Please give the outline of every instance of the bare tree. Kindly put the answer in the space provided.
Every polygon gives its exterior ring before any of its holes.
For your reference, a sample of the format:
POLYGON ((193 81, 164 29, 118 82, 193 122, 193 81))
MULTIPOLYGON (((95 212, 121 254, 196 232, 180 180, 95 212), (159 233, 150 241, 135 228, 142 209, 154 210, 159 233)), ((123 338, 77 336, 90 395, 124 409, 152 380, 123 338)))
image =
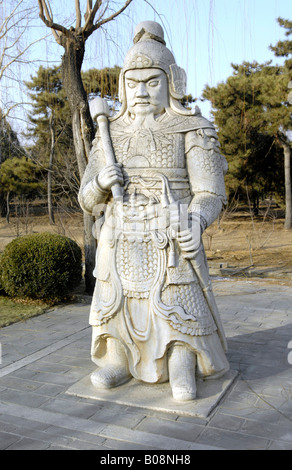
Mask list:
MULTIPOLYGON (((76 20, 75 27, 66 28, 65 26, 54 22, 53 13, 49 0, 38 0, 40 18, 44 22, 47 27, 51 29, 57 43, 64 48, 64 54, 62 58, 62 68, 63 84, 67 95, 72 117, 72 123, 74 144, 80 177, 82 177, 87 164, 91 147, 91 143, 94 137, 94 126, 90 115, 87 97, 83 84, 81 76, 81 69, 85 52, 85 45, 88 38, 97 30, 102 26, 118 17, 130 4, 133 0, 126 0, 122 7, 108 16, 106 14, 109 5, 109 1, 97 0, 94 2, 91 0, 87 0, 86 9, 84 16, 84 21, 82 26, 82 14, 79 0, 75 0, 75 12, 76 20)), ((87 292, 92 292, 94 285, 93 271, 94 267, 96 246, 96 241, 92 233, 93 220, 91 216, 84 214, 84 235, 85 257, 85 279, 87 292)))
MULTIPOLYGON (((5 89, 9 89, 12 83, 15 79, 14 66, 18 64, 28 63, 29 61, 27 54, 30 48, 35 44, 45 38, 38 38, 32 41, 28 40, 25 36, 28 29, 30 20, 37 12, 37 7, 27 0, 0 0, 0 82, 4 80, 5 84, 5 89)), ((0 106, 2 109, 2 118, 7 117, 11 111, 22 103, 13 101, 9 102, 4 102, 4 95, 2 92, 0 106)))
MULTIPOLYGON (((25 36, 29 22, 29 18, 37 11, 36 5, 32 6, 30 0, 0 0, 0 81, 1 85, 0 102, 0 166, 8 156, 20 155, 24 152, 14 132, 8 123, 7 118, 9 115, 20 103, 15 101, 14 92, 10 93, 11 84, 15 82, 14 79, 15 66, 21 63, 28 61, 27 53, 32 46, 44 38, 39 38, 34 41, 27 40, 25 36)), ((6 214, 1 209, 3 206, 3 196, 0 194, 0 215, 6 214)), ((19 89, 19 76, 17 76, 17 85, 19 89)))
POLYGON ((28 8, 22 8, 25 0, 21 0, 17 3, 7 12, 5 7, 6 2, 4 0, 0 0, 1 17, 0 24, 0 41, 1 45, 0 64, 0 80, 2 79, 5 72, 14 63, 20 60, 20 59, 29 48, 31 44, 28 45, 22 49, 18 50, 16 47, 19 43, 25 31, 23 20, 27 17, 29 10, 28 8))
POLYGON ((52 198, 52 173, 55 151, 55 134, 54 117, 53 113, 51 113, 49 121, 50 130, 51 138, 51 144, 49 161, 48 174, 47 186, 48 200, 48 205, 49 223, 52 225, 56 224, 55 223, 53 207, 52 198))

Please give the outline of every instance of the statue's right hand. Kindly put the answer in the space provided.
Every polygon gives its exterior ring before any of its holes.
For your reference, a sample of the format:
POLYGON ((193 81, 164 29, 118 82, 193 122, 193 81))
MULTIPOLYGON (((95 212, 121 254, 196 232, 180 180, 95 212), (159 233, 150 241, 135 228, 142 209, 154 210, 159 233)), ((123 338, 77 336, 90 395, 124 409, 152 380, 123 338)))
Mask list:
POLYGON ((123 174, 121 166, 123 166, 119 163, 115 163, 115 164, 107 166, 100 172, 97 178, 97 181, 101 189, 105 191, 110 191, 111 187, 116 184, 123 186, 124 182, 123 174))

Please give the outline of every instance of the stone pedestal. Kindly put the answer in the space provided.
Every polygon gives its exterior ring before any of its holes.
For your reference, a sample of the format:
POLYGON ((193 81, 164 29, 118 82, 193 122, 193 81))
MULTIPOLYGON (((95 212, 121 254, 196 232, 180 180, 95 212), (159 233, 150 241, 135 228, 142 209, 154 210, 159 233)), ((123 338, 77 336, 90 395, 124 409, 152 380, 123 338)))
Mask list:
POLYGON ((123 405, 137 407, 157 411, 193 417, 207 418, 212 412, 230 388, 235 382, 238 375, 237 371, 230 370, 222 379, 212 380, 197 380, 197 399, 192 401, 184 402, 175 401, 172 397, 169 383, 161 384, 147 384, 133 380, 124 385, 108 390, 98 390, 91 385, 90 374, 68 389, 66 393, 84 398, 94 399, 106 402, 112 402, 123 405))

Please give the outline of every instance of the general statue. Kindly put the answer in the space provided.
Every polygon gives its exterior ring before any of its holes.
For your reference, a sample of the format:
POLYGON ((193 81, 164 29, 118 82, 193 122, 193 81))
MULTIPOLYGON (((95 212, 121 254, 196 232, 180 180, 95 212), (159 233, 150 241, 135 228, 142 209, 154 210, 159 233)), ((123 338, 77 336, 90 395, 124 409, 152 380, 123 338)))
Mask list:
POLYGON ((98 389, 109 389, 123 384, 132 379, 153 384, 169 382, 173 399, 180 401, 194 400, 196 396, 196 379, 218 379, 230 369, 226 356, 226 341, 212 289, 201 235, 218 217, 226 200, 224 177, 227 170, 226 160, 220 153, 218 139, 213 125, 201 115, 200 109, 186 110, 180 102, 186 92, 186 73, 176 63, 173 55, 165 45, 163 28, 156 22, 146 21, 139 24, 135 30, 133 47, 127 53, 120 76, 119 89, 121 110, 109 119, 107 105, 99 98, 91 103, 91 111, 98 124, 89 162, 82 180, 79 196, 80 205, 85 212, 98 216, 96 236, 98 240, 95 271, 96 283, 90 313, 90 323, 92 327, 92 360, 99 367, 91 374, 91 382, 98 389))

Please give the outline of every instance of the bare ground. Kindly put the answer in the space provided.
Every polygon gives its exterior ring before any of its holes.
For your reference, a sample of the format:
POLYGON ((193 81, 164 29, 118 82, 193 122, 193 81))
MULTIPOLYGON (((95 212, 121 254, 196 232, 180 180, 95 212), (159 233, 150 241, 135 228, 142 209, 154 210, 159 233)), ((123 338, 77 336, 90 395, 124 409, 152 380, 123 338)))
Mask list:
POLYGON ((204 242, 211 272, 211 274, 228 275, 239 275, 249 277, 265 277, 292 281, 292 230, 284 230, 284 218, 278 217, 276 211, 267 216, 265 211, 261 211, 257 217, 252 216, 248 211, 243 210, 224 216, 219 225, 216 221, 204 234, 204 242))
MULTIPOLYGON (((219 224, 217 220, 205 233, 203 239, 210 268, 210 273, 214 275, 229 276, 261 277, 281 280, 281 282, 292 282, 292 230, 284 231, 284 219, 278 215, 276 210, 267 212, 264 207, 256 218, 248 210, 242 209, 224 214, 219 224)), ((8 225, 5 219, 0 218, 0 253, 7 244, 19 235, 47 231, 64 235, 74 239, 82 248, 83 242, 83 222, 81 213, 70 214, 66 213, 57 213, 55 225, 49 225, 47 216, 12 217, 8 225)))
POLYGON ((4 250, 5 246, 13 240, 14 238, 28 234, 47 232, 59 234, 66 236, 74 240, 82 247, 83 243, 83 218, 81 213, 76 213, 72 214, 63 212, 55 214, 55 224, 50 226, 48 216, 42 216, 10 217, 9 225, 4 218, 0 218, 0 252, 4 250))

